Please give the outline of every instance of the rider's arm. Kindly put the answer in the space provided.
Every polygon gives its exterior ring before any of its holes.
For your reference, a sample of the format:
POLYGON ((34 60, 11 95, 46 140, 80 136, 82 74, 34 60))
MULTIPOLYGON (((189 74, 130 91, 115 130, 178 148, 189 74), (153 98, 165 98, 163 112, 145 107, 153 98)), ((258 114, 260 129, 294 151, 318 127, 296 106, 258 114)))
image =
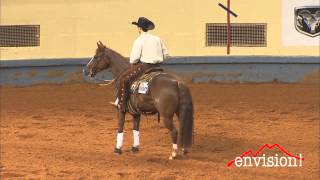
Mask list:
POLYGON ((139 62, 141 56, 142 48, 142 43, 140 39, 136 39, 134 42, 130 56, 130 62, 131 64, 135 64, 135 63, 139 62))

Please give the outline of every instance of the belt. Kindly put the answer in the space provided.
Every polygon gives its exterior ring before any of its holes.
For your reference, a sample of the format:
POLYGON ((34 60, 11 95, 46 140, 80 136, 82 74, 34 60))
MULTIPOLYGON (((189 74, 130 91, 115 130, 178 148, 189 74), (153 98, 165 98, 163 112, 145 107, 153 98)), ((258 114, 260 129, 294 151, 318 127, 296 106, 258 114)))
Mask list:
POLYGON ((148 63, 142 62, 140 61, 141 64, 154 65, 158 63, 148 63))

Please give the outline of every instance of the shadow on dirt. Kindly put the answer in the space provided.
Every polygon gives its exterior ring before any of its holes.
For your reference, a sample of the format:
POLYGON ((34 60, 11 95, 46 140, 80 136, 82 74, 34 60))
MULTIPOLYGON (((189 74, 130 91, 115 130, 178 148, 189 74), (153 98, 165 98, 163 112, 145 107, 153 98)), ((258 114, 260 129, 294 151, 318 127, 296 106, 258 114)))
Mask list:
POLYGON ((220 136, 204 135, 198 135, 195 143, 191 149, 191 152, 189 156, 192 159, 208 162, 210 161, 219 163, 223 162, 228 163, 226 162, 233 159, 237 156, 241 154, 245 151, 247 150, 247 148, 252 146, 247 140, 238 138, 233 138, 220 136))

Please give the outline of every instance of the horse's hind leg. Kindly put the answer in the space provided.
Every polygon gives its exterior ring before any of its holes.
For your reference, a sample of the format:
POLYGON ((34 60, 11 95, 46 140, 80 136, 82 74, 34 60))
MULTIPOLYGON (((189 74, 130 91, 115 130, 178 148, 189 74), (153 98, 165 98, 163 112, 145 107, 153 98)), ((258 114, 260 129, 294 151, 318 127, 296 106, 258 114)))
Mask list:
POLYGON ((169 158, 171 160, 176 158, 178 151, 178 147, 177 143, 178 133, 176 128, 173 122, 173 116, 169 117, 164 117, 164 123, 165 127, 169 130, 171 136, 172 144, 172 150, 171 154, 169 158))
MULTIPOLYGON (((181 150, 183 154, 183 155, 187 155, 188 153, 188 149, 187 148, 183 148, 182 146, 181 150)), ((180 121, 179 118, 179 111, 176 111, 176 115, 179 121, 180 121)))

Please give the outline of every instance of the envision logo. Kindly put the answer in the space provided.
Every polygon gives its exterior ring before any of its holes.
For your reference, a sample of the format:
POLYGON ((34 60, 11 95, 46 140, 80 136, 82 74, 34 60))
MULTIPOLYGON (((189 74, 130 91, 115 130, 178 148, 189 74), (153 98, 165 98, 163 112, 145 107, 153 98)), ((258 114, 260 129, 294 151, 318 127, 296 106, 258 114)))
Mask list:
POLYGON ((277 144, 273 144, 271 147, 269 144, 266 144, 260 148, 257 152, 253 153, 252 149, 247 151, 246 152, 227 163, 227 167, 231 167, 233 163, 234 163, 236 167, 302 167, 302 162, 304 159, 300 153, 299 156, 294 156, 293 154, 289 153, 283 148, 277 144), (285 156, 280 156, 276 154, 272 156, 267 156, 264 154, 261 156, 257 156, 266 148, 271 149, 275 148, 274 147, 282 151, 285 156), (249 155, 251 156, 246 156, 249 155))

